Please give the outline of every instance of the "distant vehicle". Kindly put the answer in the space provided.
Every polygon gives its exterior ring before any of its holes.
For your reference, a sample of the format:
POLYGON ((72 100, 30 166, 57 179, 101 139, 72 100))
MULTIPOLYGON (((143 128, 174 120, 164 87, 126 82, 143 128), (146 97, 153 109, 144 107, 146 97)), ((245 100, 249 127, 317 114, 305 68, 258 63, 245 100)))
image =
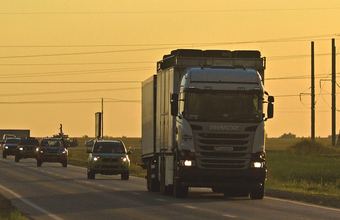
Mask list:
POLYGON ((36 158, 36 150, 39 146, 39 142, 36 138, 32 137, 29 137, 25 138, 21 138, 20 142, 16 149, 15 160, 15 162, 19 162, 21 158, 36 158))
POLYGON ((58 138, 43 138, 40 143, 40 145, 36 150, 37 156, 36 158, 37 162, 37 166, 40 167, 41 166, 43 162, 57 162, 61 163, 63 167, 67 167, 67 163, 68 151, 62 139, 58 138))
POLYGON ((85 145, 87 147, 92 147, 94 143, 94 141, 95 140, 91 139, 87 141, 86 140, 85 145))
POLYGON ((10 138, 14 138, 17 137, 13 134, 4 134, 1 142, 1 147, 3 147, 4 142, 5 144, 6 139, 10 137, 10 138))
POLYGON ((7 158, 7 155, 15 155, 17 146, 18 146, 20 142, 20 138, 7 138, 2 148, 3 156, 3 158, 7 158))
POLYGON ((121 141, 111 141, 99 140, 94 143, 92 148, 87 150, 87 153, 89 153, 88 159, 87 170, 87 175, 88 179, 95 179, 95 174, 99 173, 105 175, 114 175, 121 174, 121 180, 129 180, 129 174, 130 160, 128 156, 129 152, 128 153, 123 142, 121 141))

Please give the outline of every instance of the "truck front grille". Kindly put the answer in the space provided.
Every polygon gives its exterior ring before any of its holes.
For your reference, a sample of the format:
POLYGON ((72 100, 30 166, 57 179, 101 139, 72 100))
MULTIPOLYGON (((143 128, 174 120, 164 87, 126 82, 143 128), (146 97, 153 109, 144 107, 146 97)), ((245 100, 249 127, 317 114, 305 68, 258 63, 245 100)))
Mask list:
POLYGON ((211 131, 207 129, 200 125, 200 129, 193 129, 194 136, 197 167, 201 169, 209 169, 232 170, 243 170, 249 167, 255 130, 253 129, 248 129, 249 126, 242 127, 242 129, 238 131, 211 131))

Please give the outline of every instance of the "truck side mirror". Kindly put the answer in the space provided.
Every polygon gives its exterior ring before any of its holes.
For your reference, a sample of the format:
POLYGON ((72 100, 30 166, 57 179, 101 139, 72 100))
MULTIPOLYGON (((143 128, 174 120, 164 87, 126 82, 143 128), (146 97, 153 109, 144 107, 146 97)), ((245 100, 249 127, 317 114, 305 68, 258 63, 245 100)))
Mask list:
POLYGON ((171 99, 170 103, 171 107, 171 115, 173 116, 177 116, 178 114, 178 94, 174 93, 172 94, 171 95, 171 99))
POLYGON ((272 103, 270 102, 269 101, 267 108, 267 118, 273 118, 274 111, 274 107, 272 103))
POLYGON ((274 103, 274 96, 268 96, 268 102, 272 103, 273 101, 274 103))

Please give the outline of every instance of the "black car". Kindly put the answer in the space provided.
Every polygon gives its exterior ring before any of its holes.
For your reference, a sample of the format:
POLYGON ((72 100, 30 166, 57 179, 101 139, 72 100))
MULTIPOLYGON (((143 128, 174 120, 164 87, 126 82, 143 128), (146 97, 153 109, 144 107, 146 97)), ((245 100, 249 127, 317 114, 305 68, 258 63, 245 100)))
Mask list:
POLYGON ((20 142, 20 138, 7 138, 2 148, 3 158, 7 158, 7 155, 15 155, 16 153, 16 149, 20 142))
POLYGON ((63 167, 67 167, 67 161, 68 151, 64 142, 63 139, 59 138, 43 138, 40 143, 40 146, 36 149, 37 155, 36 159, 37 161, 37 166, 39 167, 41 166, 43 162, 57 162, 61 163, 63 167))
POLYGON ((38 146, 39 148, 39 142, 36 138, 32 137, 28 137, 26 138, 22 138, 21 137, 20 142, 16 149, 15 160, 15 162, 19 162, 20 159, 25 158, 36 158, 36 150, 38 146))

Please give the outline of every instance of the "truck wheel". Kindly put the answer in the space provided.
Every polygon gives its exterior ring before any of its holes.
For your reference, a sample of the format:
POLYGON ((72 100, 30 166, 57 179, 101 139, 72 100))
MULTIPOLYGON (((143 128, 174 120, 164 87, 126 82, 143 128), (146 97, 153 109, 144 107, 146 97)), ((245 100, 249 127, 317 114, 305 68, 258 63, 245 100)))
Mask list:
POLYGON ((62 161, 62 166, 65 167, 67 167, 67 161, 63 162, 62 161))
POLYGON ((3 158, 7 158, 7 155, 4 151, 3 154, 3 158))
POLYGON ((259 189, 250 191, 250 198, 253 199, 260 200, 258 199, 263 199, 264 195, 264 183, 263 181, 261 188, 259 189))
POLYGON ((40 167, 41 167, 42 163, 42 161, 41 160, 37 160, 37 166, 40 167))
POLYGON ((15 162, 19 162, 20 159, 16 154, 15 158, 15 162))
POLYGON ((186 198, 188 195, 188 187, 184 186, 182 186, 182 181, 181 181, 177 179, 178 180, 174 180, 174 187, 173 185, 174 196, 177 198, 186 198))
POLYGON ((95 173, 93 171, 89 170, 88 169, 87 174, 88 179, 95 179, 95 173))
POLYGON ((127 173, 122 173, 121 176, 121 180, 129 180, 129 172, 125 172, 127 173))
POLYGON ((157 172, 157 169, 152 169, 151 167, 152 159, 150 159, 147 163, 147 177, 146 175, 147 183, 147 187, 148 191, 153 192, 159 192, 160 190, 160 185, 158 179, 154 178, 152 178, 153 171, 157 172))

